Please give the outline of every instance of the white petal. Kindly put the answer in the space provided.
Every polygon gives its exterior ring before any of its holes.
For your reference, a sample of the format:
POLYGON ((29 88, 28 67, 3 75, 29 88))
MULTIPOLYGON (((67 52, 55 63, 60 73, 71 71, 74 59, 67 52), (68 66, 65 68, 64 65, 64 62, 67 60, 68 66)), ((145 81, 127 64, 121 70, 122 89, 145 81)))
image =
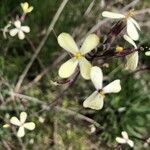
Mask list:
POLYGON ((17 134, 18 137, 22 137, 26 134, 25 133, 24 127, 21 126, 18 131, 17 134))
POLYGON ((148 51, 146 52, 145 53, 146 56, 150 56, 150 51, 148 51))
POLYGON ((129 147, 134 147, 134 142, 132 140, 128 140, 127 143, 131 146, 129 147))
POLYGON ((139 35, 135 26, 131 20, 129 18, 127 21, 127 32, 130 37, 134 40, 137 41, 139 39, 139 35))
POLYGON ((126 61, 127 61, 125 65, 125 69, 134 71, 137 67, 138 65, 139 56, 138 55, 138 51, 137 51, 135 52, 134 52, 126 56, 126 61))
POLYGON ((24 128, 28 129, 29 130, 34 130, 35 126, 35 123, 31 122, 26 123, 24 124, 24 128))
POLYGON ((103 76, 103 74, 101 68, 100 68, 96 66, 95 66, 91 68, 91 73, 90 74, 91 80, 93 83, 96 89, 99 90, 102 88, 103 76))
POLYGON ((14 22, 14 25, 17 27, 15 28, 20 28, 21 26, 21 22, 18 20, 14 22))
POLYGON ((25 112, 21 112, 20 115, 20 122, 23 123, 26 121, 27 117, 27 113, 25 112))
POLYGON ((125 18, 125 16, 121 14, 117 13, 109 12, 110 11, 105 11, 103 12, 102 13, 103 18, 104 17, 118 19, 125 18))
POLYGON ((122 131, 121 133, 124 139, 128 140, 128 135, 126 131, 122 131))
POLYGON ((61 78, 67 78, 71 76, 74 72, 78 64, 78 61, 74 58, 69 59, 68 61, 61 65, 61 67, 59 69, 58 73, 61 78))
POLYGON ((88 97, 83 103, 83 105, 85 108, 89 108, 93 109, 98 110, 102 109, 104 101, 104 96, 102 96, 96 91, 88 97))
POLYGON ((125 35, 124 36, 123 35, 124 39, 132 45, 133 45, 136 50, 137 48, 137 47, 135 43, 129 36, 125 35))
POLYGON ((82 57, 79 61, 79 65, 81 74, 83 78, 88 80, 89 78, 90 80, 90 73, 92 65, 90 63, 86 58, 82 57))
POLYGON ((70 34, 66 33, 61 33, 58 37, 57 39, 60 46, 64 49, 73 54, 74 54, 79 51, 77 46, 74 40, 70 34))
POLYGON ((23 32, 28 33, 30 32, 30 28, 27 26, 22 26, 21 29, 23 32))
POLYGON ((9 31, 9 34, 13 37, 20 31, 16 28, 12 29, 9 31))
POLYGON ((22 40, 25 38, 25 33, 24 35, 23 31, 20 30, 18 33, 18 37, 21 41, 22 40))
POLYGON ((21 125, 21 123, 18 119, 17 117, 13 117, 10 119, 10 123, 14 125, 19 126, 21 125))
POLYGON ((126 143, 126 140, 125 139, 120 137, 116 137, 116 141, 119 143, 124 144, 126 143))
POLYGON ((99 43, 99 37, 98 36, 94 34, 91 34, 87 36, 81 47, 80 51, 82 55, 83 55, 89 52, 95 48, 96 48, 96 47, 99 43))
POLYGON ((115 80, 103 88, 104 93, 118 93, 121 89, 120 80, 118 79, 116 80, 115 80))
POLYGON ((139 29, 137 30, 141 30, 140 27, 140 26, 135 19, 134 19, 130 17, 129 16, 130 21, 139 29))

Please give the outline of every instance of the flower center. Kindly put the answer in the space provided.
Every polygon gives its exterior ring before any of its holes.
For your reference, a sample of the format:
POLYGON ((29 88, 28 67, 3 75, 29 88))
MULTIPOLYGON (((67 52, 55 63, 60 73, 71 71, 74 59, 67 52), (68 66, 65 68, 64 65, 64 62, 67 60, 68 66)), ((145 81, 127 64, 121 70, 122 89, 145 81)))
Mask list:
POLYGON ((133 9, 131 10, 127 13, 126 18, 127 20, 130 16, 131 18, 134 14, 134 10, 133 9))
POLYGON ((99 94, 104 97, 105 97, 105 94, 103 90, 99 90, 99 94))
POLYGON ((80 59, 82 55, 80 54, 82 53, 78 52, 73 56, 77 59, 80 59))

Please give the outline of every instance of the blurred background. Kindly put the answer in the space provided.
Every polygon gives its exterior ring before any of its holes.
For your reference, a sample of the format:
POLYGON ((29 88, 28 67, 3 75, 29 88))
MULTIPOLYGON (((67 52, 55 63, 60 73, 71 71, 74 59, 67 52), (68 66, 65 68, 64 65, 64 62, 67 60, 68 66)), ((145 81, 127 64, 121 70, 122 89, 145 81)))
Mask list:
MULTIPOLYGON (((115 139, 117 136, 121 136, 121 131, 126 131, 131 139, 135 142, 135 150, 149 149, 150 137, 150 74, 149 70, 150 65, 149 56, 145 56, 145 52, 150 49, 150 38, 149 34, 150 26, 150 0, 69 0, 58 17, 48 37, 41 47, 41 42, 47 35, 47 29, 52 22, 57 11, 58 11, 63 0, 31 0, 27 2, 34 7, 32 12, 27 15, 22 25, 27 25, 31 28, 31 32, 27 34, 25 40, 19 40, 17 36, 12 37, 7 33, 7 40, 3 35, 3 29, 9 22, 14 20, 22 15, 22 10, 20 6, 21 0, 0 0, 0 26, 1 30, 0 39, 0 128, 0 149, 15 150, 25 149, 42 150, 54 149, 59 150, 90 150, 131 149, 128 145, 119 146, 115 139), (132 8, 135 9, 135 18, 141 27, 140 39, 137 43, 141 49, 139 53, 140 58, 139 65, 136 71, 132 72, 124 70, 124 59, 113 58, 106 60, 98 60, 97 64, 103 69, 104 77, 104 82, 108 83, 116 79, 121 79, 122 92, 116 94, 108 95, 105 99, 105 104, 103 110, 97 111, 83 108, 82 104, 86 97, 90 95, 95 90, 91 82, 84 80, 79 76, 72 85, 65 84, 57 85, 54 81, 59 80, 58 73, 58 69, 62 63, 66 61, 69 57, 65 51, 61 49, 57 42, 57 36, 62 32, 67 32, 71 34, 79 44, 88 33, 93 32, 100 36, 102 42, 110 29, 117 21, 110 19, 102 18, 101 13, 106 10, 125 13, 132 8), (16 137, 17 127, 3 128, 4 124, 8 123, 10 117, 15 116, 19 117, 20 112, 24 111, 28 113, 28 120, 35 122, 36 126, 35 130, 31 131, 27 131, 25 137, 20 139, 16 137), (10 94, 16 87, 17 83, 21 80, 24 74, 22 83, 14 95, 10 94), (33 62, 31 62, 38 49, 39 51, 33 62), (27 66, 30 61, 32 66, 27 66)), ((122 40, 121 35, 113 42, 112 47, 119 45, 125 47, 130 46, 128 43, 122 40)))

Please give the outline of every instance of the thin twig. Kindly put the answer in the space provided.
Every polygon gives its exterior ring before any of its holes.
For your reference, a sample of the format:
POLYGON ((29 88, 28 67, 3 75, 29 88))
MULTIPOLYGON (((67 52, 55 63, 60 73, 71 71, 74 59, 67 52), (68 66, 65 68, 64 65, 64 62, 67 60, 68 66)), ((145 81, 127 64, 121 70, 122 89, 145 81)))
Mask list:
POLYGON ((69 0, 63 0, 63 1, 57 11, 53 19, 50 24, 46 33, 46 34, 41 42, 38 47, 36 51, 29 62, 21 75, 22 76, 20 76, 15 88, 15 91, 18 92, 20 88, 25 77, 33 63, 39 53, 43 47, 48 38, 49 35, 53 29, 56 23, 64 8, 69 0))

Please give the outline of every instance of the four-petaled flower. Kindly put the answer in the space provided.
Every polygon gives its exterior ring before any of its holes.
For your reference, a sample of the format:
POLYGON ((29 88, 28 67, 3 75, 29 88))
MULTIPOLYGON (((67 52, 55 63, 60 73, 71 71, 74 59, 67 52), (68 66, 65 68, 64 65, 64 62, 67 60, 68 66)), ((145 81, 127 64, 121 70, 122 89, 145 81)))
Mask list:
MULTIPOLYGON (((126 59, 125 69, 133 71, 137 68, 138 64, 138 63, 139 58, 138 51, 134 51, 136 52, 133 52, 125 57, 126 59)), ((129 36, 125 35, 124 36, 123 35, 124 39, 134 46, 135 49, 137 49, 137 47, 135 43, 129 36)))
POLYGON ((71 76, 75 71, 79 63, 79 65, 80 71, 83 78, 88 79, 90 79, 90 73, 91 67, 92 67, 90 63, 84 56, 98 45, 99 41, 99 39, 97 35, 93 34, 88 35, 82 45, 80 49, 79 49, 74 40, 69 34, 65 33, 61 33, 58 37, 58 41, 59 45, 67 51, 74 55, 73 56, 73 57, 63 64, 61 66, 58 73, 61 78, 67 78, 71 76))
POLYGON ((135 146, 134 145, 134 142, 133 141, 129 139, 127 132, 123 131, 120 133, 122 134, 122 138, 120 137, 116 137, 116 141, 121 144, 127 144, 131 147, 135 146))
POLYGON ((25 3, 21 3, 21 7, 23 11, 23 13, 28 14, 26 13, 30 13, 33 9, 33 6, 29 6, 28 2, 23 2, 25 3))
POLYGON ((140 30, 140 26, 139 25, 136 21, 136 20, 131 17, 134 15, 134 14, 132 10, 128 12, 127 15, 124 15, 119 13, 115 13, 107 11, 104 11, 102 14, 103 17, 111 18, 116 19, 124 19, 126 21, 127 25, 127 32, 130 37, 134 40, 137 41, 139 39, 139 35, 137 29, 140 30))
POLYGON ((97 110, 102 109, 104 101, 105 94, 110 93, 118 93, 121 89, 120 81, 119 79, 115 80, 106 86, 104 88, 102 84, 103 80, 103 75, 102 71, 99 67, 95 66, 91 68, 91 72, 90 77, 91 75, 91 80, 93 83, 96 89, 96 91, 91 94, 83 103, 83 105, 84 107, 93 109, 97 110))
POLYGON ((35 123, 31 122, 26 122, 28 123, 25 122, 27 118, 27 113, 25 112, 21 112, 20 115, 20 121, 17 117, 13 117, 10 119, 10 123, 14 125, 19 126, 19 128, 17 134, 18 137, 23 137, 25 134, 25 128, 29 130, 34 130, 35 126, 35 123))
POLYGON ((15 28, 11 29, 9 32, 12 37, 16 35, 17 34, 18 34, 18 38, 21 40, 23 40, 25 37, 24 31, 25 33, 29 33, 30 32, 30 28, 27 26, 21 26, 21 22, 18 20, 17 19, 14 23, 15 28))

